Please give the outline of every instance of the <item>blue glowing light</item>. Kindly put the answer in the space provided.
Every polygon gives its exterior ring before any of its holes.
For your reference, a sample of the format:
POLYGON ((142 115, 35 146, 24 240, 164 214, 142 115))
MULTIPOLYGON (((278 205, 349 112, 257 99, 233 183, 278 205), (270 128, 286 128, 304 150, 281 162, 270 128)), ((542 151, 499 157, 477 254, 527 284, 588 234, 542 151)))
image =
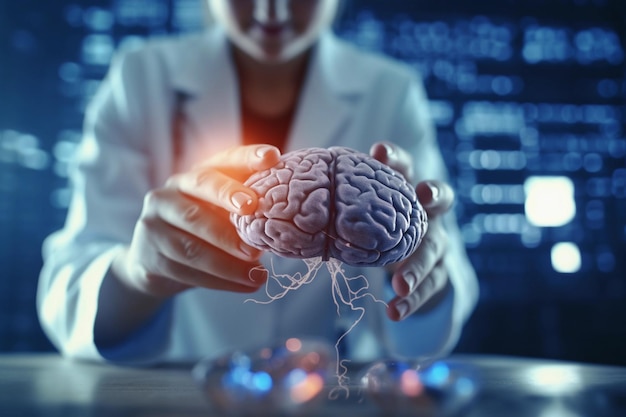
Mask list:
POLYGON ((448 380, 450 376, 450 370, 448 366, 444 363, 439 362, 434 364, 429 368, 423 371, 421 375, 424 384, 430 386, 440 386, 445 384, 448 380))
POLYGON ((267 393, 273 388, 273 382, 272 378, 268 373, 263 371, 255 372, 239 367, 233 369, 222 378, 222 384, 233 392, 249 393, 256 395, 262 395, 267 393))
POLYGON ((256 391, 263 392, 268 392, 272 389, 273 383, 271 376, 267 373, 262 371, 253 374, 251 382, 252 382, 253 387, 256 391))
POLYGON ((460 377, 456 382, 456 389, 458 394, 463 397, 468 397, 473 395, 476 391, 476 384, 470 378, 464 377, 460 377))
POLYGON ((307 378, 307 374, 303 369, 297 368, 290 371, 286 379, 286 385, 289 386, 294 386, 300 383, 306 379, 307 378))

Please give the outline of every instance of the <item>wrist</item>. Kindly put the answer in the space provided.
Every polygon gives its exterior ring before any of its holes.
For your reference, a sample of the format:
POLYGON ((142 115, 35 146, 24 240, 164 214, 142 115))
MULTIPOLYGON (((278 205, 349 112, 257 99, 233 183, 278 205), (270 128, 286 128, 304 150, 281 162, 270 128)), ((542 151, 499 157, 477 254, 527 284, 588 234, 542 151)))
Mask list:
POLYGON ((132 333, 155 314, 163 304, 166 298, 152 295, 139 289, 132 281, 132 276, 129 272, 128 263, 128 249, 124 249, 115 256, 101 285, 98 300, 98 310, 94 326, 94 340, 98 346, 104 347, 114 345, 132 333))

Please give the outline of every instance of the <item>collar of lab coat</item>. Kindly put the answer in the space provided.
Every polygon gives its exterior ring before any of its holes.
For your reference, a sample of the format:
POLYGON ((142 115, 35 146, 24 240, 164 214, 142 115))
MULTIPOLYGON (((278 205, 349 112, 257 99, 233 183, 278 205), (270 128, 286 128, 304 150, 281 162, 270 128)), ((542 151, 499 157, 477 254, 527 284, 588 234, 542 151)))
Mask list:
MULTIPOLYGON (((181 51, 185 56, 179 56, 174 63, 173 87, 186 98, 183 109, 188 127, 193 130, 193 136, 217 145, 212 151, 238 144, 241 136, 239 95, 236 74, 227 38, 222 30, 212 28, 207 31, 202 39, 202 51, 194 50, 181 51)), ((349 119, 351 106, 367 87, 373 74, 369 74, 367 66, 355 68, 355 50, 339 40, 329 31, 321 36, 314 49, 287 145, 288 149, 297 149, 308 146, 329 146, 333 144, 349 119)))

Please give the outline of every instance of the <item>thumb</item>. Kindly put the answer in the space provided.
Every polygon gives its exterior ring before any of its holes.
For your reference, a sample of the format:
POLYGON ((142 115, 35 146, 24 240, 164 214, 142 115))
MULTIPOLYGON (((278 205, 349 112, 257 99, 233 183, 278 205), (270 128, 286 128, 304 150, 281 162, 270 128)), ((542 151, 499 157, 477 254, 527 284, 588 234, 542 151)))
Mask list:
POLYGON ((428 214, 429 218, 435 217, 445 213, 450 210, 455 198, 454 190, 446 182, 438 180, 428 180, 417 183, 416 190, 418 199, 428 214))

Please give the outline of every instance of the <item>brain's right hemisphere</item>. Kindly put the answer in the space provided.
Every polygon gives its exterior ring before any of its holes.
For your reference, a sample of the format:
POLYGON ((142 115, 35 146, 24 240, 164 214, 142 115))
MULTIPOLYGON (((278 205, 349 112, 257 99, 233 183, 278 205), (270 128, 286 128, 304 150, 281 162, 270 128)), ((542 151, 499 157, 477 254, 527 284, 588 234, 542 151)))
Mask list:
POLYGON ((255 212, 246 216, 233 215, 232 219, 242 239, 251 246, 287 257, 306 258, 321 257, 325 260, 334 258, 351 265, 380 266, 400 261, 412 253, 424 236, 427 226, 426 214, 417 200, 414 188, 396 171, 365 154, 344 147, 309 148, 284 154, 280 162, 271 169, 254 174, 246 181, 246 185, 259 194, 259 203, 255 212))

